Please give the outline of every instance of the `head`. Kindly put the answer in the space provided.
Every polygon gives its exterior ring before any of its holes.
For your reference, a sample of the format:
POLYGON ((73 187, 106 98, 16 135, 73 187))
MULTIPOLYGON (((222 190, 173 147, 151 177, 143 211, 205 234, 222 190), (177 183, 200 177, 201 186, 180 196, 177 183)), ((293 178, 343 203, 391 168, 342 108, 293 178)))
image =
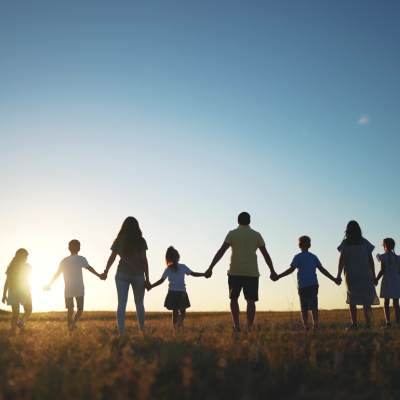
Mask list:
POLYGON ((250 225, 250 214, 246 212, 241 212, 238 217, 238 221, 239 225, 250 225))
POLYGON ((304 235, 300 237, 299 236, 298 243, 299 248, 303 251, 308 251, 308 250, 311 246, 311 240, 309 236, 306 236, 304 235))
POLYGON ((79 253, 80 249, 80 242, 77 240, 71 240, 69 243, 69 244, 68 248, 71 253, 71 254, 75 254, 79 253))
POLYGON ((394 252, 395 246, 395 241, 391 238, 385 238, 384 240, 383 238, 382 246, 385 252, 389 252, 389 261, 391 265, 391 255, 392 251, 395 255, 395 250, 394 252))
POLYGON ((134 217, 130 216, 125 219, 118 234, 117 239, 121 237, 122 243, 122 249, 123 255, 127 256, 131 256, 140 251, 140 248, 142 240, 142 232, 139 226, 138 222, 134 217))
POLYGON ((8 267, 9 270, 12 270, 18 267, 19 267, 19 265, 26 262, 29 254, 28 255, 28 251, 22 248, 18 250, 17 251, 14 257, 10 263, 8 267))
POLYGON ((356 221, 352 220, 347 225, 345 232, 345 240, 347 245, 357 245, 361 243, 362 236, 362 232, 360 227, 358 223, 356 221))
POLYGON ((180 256, 177 250, 172 246, 171 246, 167 249, 165 257, 167 268, 171 268, 175 273, 178 269, 178 267, 177 265, 180 259, 180 256))

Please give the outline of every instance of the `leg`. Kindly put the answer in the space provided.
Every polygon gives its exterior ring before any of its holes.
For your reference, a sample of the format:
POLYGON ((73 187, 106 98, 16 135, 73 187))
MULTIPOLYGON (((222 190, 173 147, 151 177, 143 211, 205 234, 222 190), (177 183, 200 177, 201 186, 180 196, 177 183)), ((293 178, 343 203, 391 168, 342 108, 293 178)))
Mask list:
POLYGON ((22 316, 22 320, 24 324, 30 317, 32 312, 32 304, 25 304, 27 305, 23 305, 24 309, 24 314, 22 316))
POLYGON ((129 289, 130 283, 122 279, 121 274, 117 274, 115 279, 116 281, 117 292, 118 298, 117 319, 119 332, 122 333, 125 331, 125 315, 129 289))
POLYGON ((399 303, 399 299, 393 299, 393 306, 395 310, 395 312, 396 324, 400 324, 400 312, 399 303))
POLYGON ((136 308, 137 317, 139 325, 139 328, 141 331, 144 330, 145 324, 145 311, 144 304, 145 286, 145 281, 144 277, 135 277, 132 281, 132 287, 134 295, 134 299, 136 308))
POLYGON ((253 325, 255 316, 256 308, 255 301, 251 300, 247 300, 247 324, 249 329, 251 329, 253 325))
POLYGON ((240 328, 239 321, 239 315, 240 311, 238 302, 238 298, 234 298, 236 299, 231 299, 230 305, 232 317, 234 323, 234 327, 236 328, 240 328))
POLYGON ((311 311, 312 311, 313 323, 314 330, 318 330, 318 308, 312 308, 311 311))
POLYGON ((357 326, 357 306, 355 305, 350 304, 349 306, 350 312, 351 317, 352 325, 357 326))
POLYGON ((79 307, 78 305, 77 311, 74 317, 72 322, 73 324, 74 326, 78 320, 79 320, 82 315, 83 311, 83 307, 79 307))
POLYGON ((366 327, 369 328, 371 327, 372 309, 370 305, 365 305, 367 306, 363 306, 364 310, 364 312, 366 323, 366 327))
POLYGON ((186 316, 186 310, 184 309, 182 310, 180 310, 180 318, 183 324, 183 322, 186 316))
POLYGON ((172 313, 173 325, 173 326, 175 330, 178 328, 178 320, 179 310, 175 309, 177 310, 174 309, 172 313))
POLYGON ((390 322, 391 318, 390 317, 390 299, 386 299, 385 297, 384 302, 384 312, 386 320, 386 323, 390 322))
POLYGON ((74 307, 72 306, 73 307, 68 307, 67 310, 67 318, 68 328, 73 322, 73 317, 74 311, 74 307))
POLYGON ((19 303, 12 305, 12 312, 11 325, 12 333, 14 333, 14 335, 17 331, 17 325, 19 317, 20 310, 20 306, 19 303))
POLYGON ((304 329, 304 330, 308 331, 308 321, 309 315, 308 310, 302 310, 301 312, 302 318, 304 329))

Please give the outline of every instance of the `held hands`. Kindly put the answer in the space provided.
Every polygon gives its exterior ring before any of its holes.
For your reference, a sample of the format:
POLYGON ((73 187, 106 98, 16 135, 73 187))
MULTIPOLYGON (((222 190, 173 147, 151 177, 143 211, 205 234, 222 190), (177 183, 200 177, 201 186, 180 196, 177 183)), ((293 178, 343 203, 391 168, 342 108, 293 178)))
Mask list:
POLYGON ((145 288, 148 292, 149 291, 151 290, 153 286, 151 284, 149 280, 146 280, 145 283, 145 288))
POLYGON ((376 285, 377 287, 379 280, 375 277, 373 277, 375 287, 376 285))
POLYGON ((207 279, 210 278, 212 275, 212 269, 208 268, 210 269, 207 269, 204 275, 206 279, 207 277, 207 279))
POLYGON ((108 274, 107 272, 103 272, 103 273, 99 275, 99 278, 104 281, 107 279, 108 274))
POLYGON ((44 285, 43 288, 44 291, 49 291, 51 287, 49 286, 51 285, 44 285))
POLYGON ((342 282, 342 278, 340 277, 338 277, 334 279, 334 281, 339 287, 342 282))
POLYGON ((271 271, 270 278, 273 282, 274 282, 278 281, 280 277, 279 276, 274 270, 272 273, 271 271))

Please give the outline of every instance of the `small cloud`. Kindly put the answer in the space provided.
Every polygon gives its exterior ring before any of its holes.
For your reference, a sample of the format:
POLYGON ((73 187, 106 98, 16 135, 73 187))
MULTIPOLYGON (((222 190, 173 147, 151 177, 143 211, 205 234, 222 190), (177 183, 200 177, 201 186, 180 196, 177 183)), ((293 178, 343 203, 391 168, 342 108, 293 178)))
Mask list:
POLYGON ((364 116, 358 120, 358 124, 366 124, 370 122, 370 117, 368 116, 364 116))

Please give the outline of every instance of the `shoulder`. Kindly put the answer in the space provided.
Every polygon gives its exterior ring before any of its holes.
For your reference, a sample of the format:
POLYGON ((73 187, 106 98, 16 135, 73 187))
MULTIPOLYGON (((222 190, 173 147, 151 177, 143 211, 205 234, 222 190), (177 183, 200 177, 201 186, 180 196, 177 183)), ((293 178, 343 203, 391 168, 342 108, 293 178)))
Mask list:
POLYGON ((344 240, 343 239, 341 243, 337 248, 337 249, 339 252, 345 249, 346 247, 346 241, 344 240))
POLYGON ((28 263, 26 263, 24 264, 25 268, 30 269, 32 269, 32 266, 28 263))

